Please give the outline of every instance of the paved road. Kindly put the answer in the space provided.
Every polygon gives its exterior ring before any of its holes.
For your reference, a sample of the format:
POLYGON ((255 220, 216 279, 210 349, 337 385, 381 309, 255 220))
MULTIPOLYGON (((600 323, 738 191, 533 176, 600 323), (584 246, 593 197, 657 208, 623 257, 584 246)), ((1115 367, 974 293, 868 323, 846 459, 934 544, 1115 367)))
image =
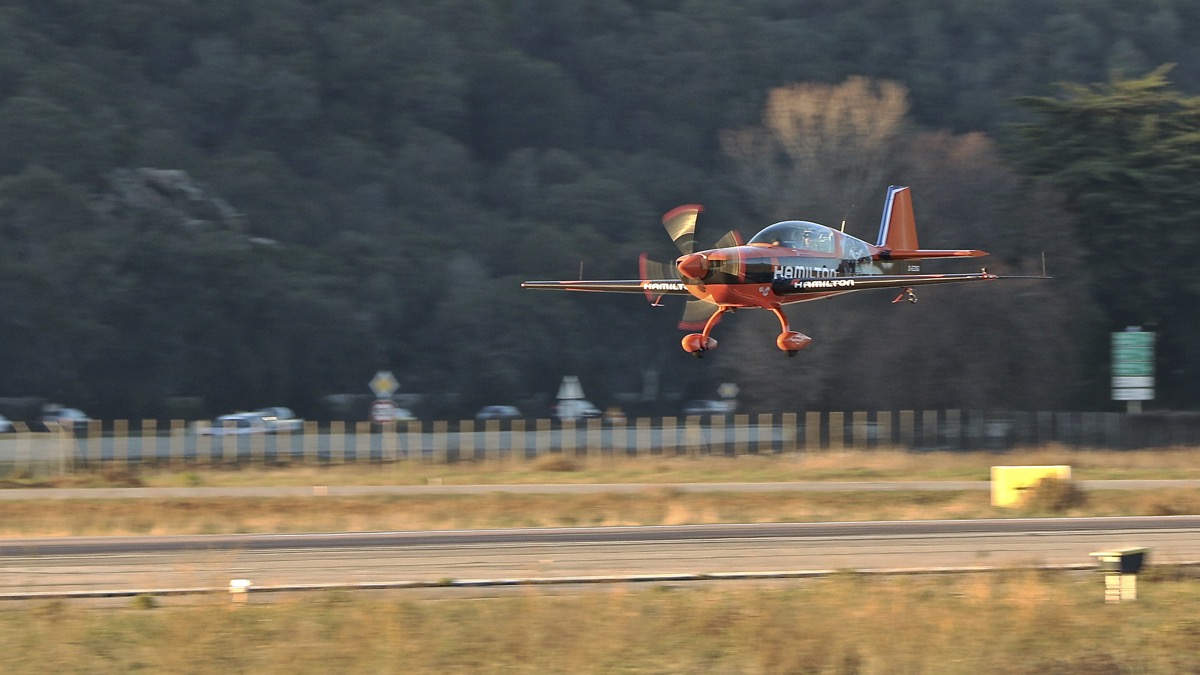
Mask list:
MULTIPOLYGON (((409 486, 218 487, 110 488, 0 489, 0 500, 55 499, 223 498, 232 497, 276 497, 321 494, 348 496, 369 495, 483 494, 497 492, 528 494, 552 494, 635 493, 653 490, 672 490, 682 492, 775 492, 798 491, 802 492, 903 491, 957 491, 990 490, 989 481, 894 481, 862 482, 797 481, 793 482, 614 484, 436 485, 409 486)), ((1082 480, 1075 483, 1084 490, 1111 490, 1200 489, 1200 480, 1082 480)))
POLYGON ((517 529, 476 531, 145 537, 103 537, 0 540, 0 594, 180 588, 222 588, 235 578, 249 579, 258 587, 486 579, 557 579, 603 576, 792 572, 817 570, 949 567, 999 567, 1015 565, 1088 565, 1091 551, 1128 546, 1151 546, 1150 563, 1179 563, 1200 561, 1200 516, 716 525, 642 527, 517 529))

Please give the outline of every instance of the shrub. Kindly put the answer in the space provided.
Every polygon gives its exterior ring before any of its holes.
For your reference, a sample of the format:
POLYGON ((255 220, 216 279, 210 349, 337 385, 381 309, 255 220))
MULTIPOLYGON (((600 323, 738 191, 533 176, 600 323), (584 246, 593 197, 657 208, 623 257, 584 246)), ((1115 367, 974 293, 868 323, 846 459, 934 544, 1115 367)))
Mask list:
POLYGON ((1085 506, 1087 502, 1087 495, 1077 484, 1070 480, 1065 480, 1054 477, 1047 477, 1040 480, 1036 486, 1030 490, 1024 506, 1029 510, 1037 512, 1062 513, 1071 509, 1085 506))
POLYGON ((560 454, 551 454, 537 461, 536 466, 537 470, 543 471, 566 472, 575 472, 581 469, 580 465, 573 458, 560 454))

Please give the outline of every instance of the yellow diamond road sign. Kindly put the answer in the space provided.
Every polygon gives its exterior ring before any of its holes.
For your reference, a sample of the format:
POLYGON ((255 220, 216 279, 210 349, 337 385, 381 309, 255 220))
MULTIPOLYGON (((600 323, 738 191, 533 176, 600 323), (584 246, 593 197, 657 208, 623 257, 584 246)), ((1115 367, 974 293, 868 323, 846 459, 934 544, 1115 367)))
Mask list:
POLYGON ((399 387, 399 383, 390 371, 378 371, 369 384, 370 389, 380 398, 390 397, 399 387))

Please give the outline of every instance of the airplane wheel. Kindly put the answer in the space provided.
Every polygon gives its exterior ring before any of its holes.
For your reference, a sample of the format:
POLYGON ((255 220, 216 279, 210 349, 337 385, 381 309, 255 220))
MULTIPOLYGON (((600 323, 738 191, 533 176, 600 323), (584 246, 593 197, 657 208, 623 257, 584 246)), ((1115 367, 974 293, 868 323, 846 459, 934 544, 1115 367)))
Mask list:
POLYGON ((694 333, 686 336, 682 339, 682 346, 685 351, 695 356, 699 357, 702 352, 714 349, 717 345, 717 341, 712 338, 705 338, 701 333, 694 333))
POLYGON ((699 359, 703 358, 703 351, 694 351, 696 352, 691 352, 691 354, 694 358, 699 359))
POLYGON ((798 352, 797 350, 791 350, 786 352, 787 356, 790 358, 795 357, 798 352))

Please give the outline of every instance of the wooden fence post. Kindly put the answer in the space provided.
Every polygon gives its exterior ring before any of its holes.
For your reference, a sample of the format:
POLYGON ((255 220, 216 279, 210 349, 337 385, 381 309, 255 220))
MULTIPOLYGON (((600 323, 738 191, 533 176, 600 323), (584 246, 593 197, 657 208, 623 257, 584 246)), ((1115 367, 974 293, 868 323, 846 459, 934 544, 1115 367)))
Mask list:
POLYGON ((527 443, 527 438, 526 421, 523 419, 513 421, 511 425, 509 455, 509 460, 525 459, 527 443))
POLYGON ((586 423, 587 427, 585 441, 584 455, 588 458, 600 458, 602 450, 602 427, 603 421, 599 418, 589 418, 586 423))
POLYGON ((551 424, 549 419, 539 419, 536 421, 535 442, 535 459, 539 459, 547 454, 550 446, 551 424))
POLYGON ((635 422, 635 433, 634 456, 639 457, 644 453, 648 455, 653 454, 652 441, 650 431, 649 419, 644 417, 638 417, 635 422))
POLYGON ((574 457, 576 453, 577 422, 573 419, 566 419, 561 421, 560 432, 560 441, 558 445, 557 452, 565 456, 574 457))
POLYGON ((896 439, 893 433, 892 420, 892 415, 891 411, 876 411, 876 446, 882 446, 892 450, 896 444, 896 439))
POLYGON ((912 449, 914 442, 915 411, 910 410, 901 410, 899 413, 899 434, 901 443, 906 450, 912 449))
POLYGON ((139 465, 151 464, 156 466, 160 464, 157 421, 153 419, 142 419, 138 439, 139 451, 137 461, 139 465))
POLYGON ((407 423, 406 434, 406 446, 404 450, 404 458, 410 460, 419 460, 424 459, 424 443, 423 424, 420 420, 415 420, 407 423))
POLYGON ((433 440, 432 461, 436 463, 444 464, 448 462, 448 447, 447 442, 448 426, 448 422, 443 420, 434 421, 432 431, 433 435, 432 442, 433 440))
POLYGON ((832 411, 828 413, 829 436, 829 449, 836 451, 844 451, 846 448, 845 435, 845 413, 841 411, 832 411))
POLYGON ((694 415, 685 417, 685 442, 689 456, 694 459, 705 449, 704 430, 701 424, 699 417, 694 415))
POLYGON ((821 413, 814 411, 805 412, 805 450, 811 452, 822 450, 821 441, 821 413))
POLYGON ((485 421, 484 438, 484 457, 485 461, 500 460, 500 421, 494 419, 485 421))
POLYGON ((457 461, 471 460, 475 460, 475 427, 474 420, 460 420, 458 427, 457 461))
POLYGON ((181 419, 171 419, 170 424, 167 458, 168 465, 174 465, 177 461, 181 466, 184 462, 187 427, 186 422, 181 419))
POLYGON ((797 430, 798 420, 798 414, 793 412, 791 413, 783 413, 780 417, 780 431, 781 441, 780 452, 785 453, 796 453, 799 447, 797 430))

